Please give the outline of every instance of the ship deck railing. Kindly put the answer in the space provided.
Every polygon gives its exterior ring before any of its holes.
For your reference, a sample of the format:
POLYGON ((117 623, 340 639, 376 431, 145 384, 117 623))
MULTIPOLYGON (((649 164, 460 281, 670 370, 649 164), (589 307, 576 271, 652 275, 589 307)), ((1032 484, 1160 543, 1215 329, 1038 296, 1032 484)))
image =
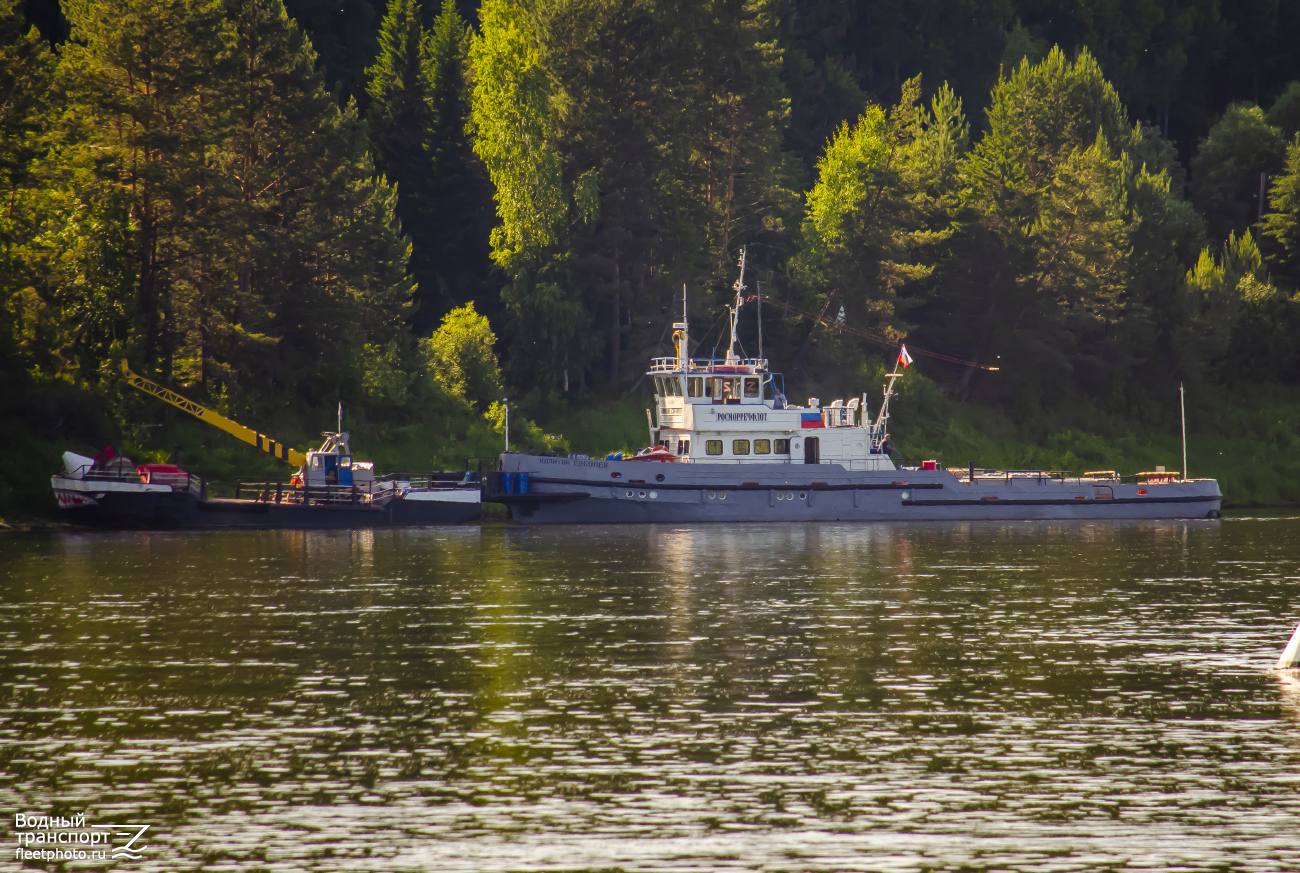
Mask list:
MULTIPOLYGON (((767 373, 769 360, 762 358, 742 358, 730 363, 723 359, 709 358, 711 359, 690 359, 688 363, 689 373, 696 375, 708 375, 715 372, 717 367, 748 367, 751 374, 767 373)), ((672 373, 681 373, 680 359, 674 356, 652 358, 649 372, 653 374, 672 373)), ((724 372, 717 372, 716 375, 746 375, 728 370, 724 372)))
POLYGON ((350 485, 326 484, 303 485, 279 480, 272 482, 247 482, 241 479, 234 483, 233 499, 276 504, 312 505, 381 504, 409 492, 478 487, 479 477, 475 472, 434 472, 399 472, 387 473, 375 480, 350 485))
MULTIPOLYGON (((144 484, 141 474, 134 468, 127 470, 111 470, 95 469, 93 465, 82 465, 73 470, 66 470, 57 475, 74 480, 93 482, 116 482, 136 484, 144 484)), ((169 485, 173 491, 187 491, 201 497, 205 492, 205 480, 196 474, 186 473, 184 481, 157 482, 152 484, 169 485)))
MULTIPOLYGON (((1083 472, 1052 470, 1020 470, 964 467, 960 468, 946 468, 961 482, 967 484, 1050 484, 1079 486, 1086 485, 1153 484, 1185 481, 1177 471, 1155 471, 1124 475, 1111 471, 1093 471, 1083 472)), ((899 470, 918 471, 919 467, 902 466, 899 470)))

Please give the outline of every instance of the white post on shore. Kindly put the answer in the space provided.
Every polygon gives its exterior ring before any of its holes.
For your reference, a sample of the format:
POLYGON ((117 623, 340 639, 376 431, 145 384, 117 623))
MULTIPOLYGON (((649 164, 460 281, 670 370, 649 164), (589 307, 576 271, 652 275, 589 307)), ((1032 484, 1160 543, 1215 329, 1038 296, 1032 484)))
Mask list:
POLYGON ((503 398, 502 402, 504 409, 504 424, 505 452, 509 452, 509 415, 508 398, 503 398))
POLYGON ((1183 452, 1182 477, 1184 481, 1188 478, 1187 471, 1186 425, 1185 416, 1185 396, 1183 383, 1180 382, 1180 411, 1182 430, 1182 450, 1183 452))

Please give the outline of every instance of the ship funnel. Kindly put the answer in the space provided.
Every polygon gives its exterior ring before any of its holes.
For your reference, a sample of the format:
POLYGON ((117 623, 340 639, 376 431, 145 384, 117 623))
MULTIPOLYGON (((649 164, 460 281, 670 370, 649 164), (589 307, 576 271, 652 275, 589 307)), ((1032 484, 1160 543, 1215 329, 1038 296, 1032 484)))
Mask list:
POLYGON ((1294 669, 1300 667, 1300 625, 1297 625, 1296 629, 1289 642, 1285 648, 1275 667, 1280 670, 1287 669, 1294 669))

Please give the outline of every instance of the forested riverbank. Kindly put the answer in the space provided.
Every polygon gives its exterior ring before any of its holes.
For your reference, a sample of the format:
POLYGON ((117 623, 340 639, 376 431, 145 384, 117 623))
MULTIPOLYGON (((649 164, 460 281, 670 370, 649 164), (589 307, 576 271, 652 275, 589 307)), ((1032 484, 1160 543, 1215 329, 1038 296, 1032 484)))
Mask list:
MULTIPOLYGON (((184 444, 188 465, 213 478, 256 477, 267 461, 121 385, 118 362, 300 448, 333 423, 339 402, 359 453, 390 467, 452 466, 499 451, 506 397, 516 446, 598 452, 644 445, 645 361, 669 350, 670 325, 687 292, 700 357, 714 349, 741 246, 749 251, 748 295, 763 297, 763 350, 798 398, 875 392, 901 341, 915 353, 895 428, 903 453, 964 463, 1080 469, 1179 466, 1177 386, 1188 386, 1191 473, 1218 476, 1233 502, 1300 502, 1300 301, 1300 90, 1300 14, 1184 0, 1104 15, 1074 4, 982 2, 955 7, 848 0, 505 0, 320 4, 304 0, 0 0, 0 164, 8 191, 0 222, 0 429, 8 450, 0 466, 0 516, 50 511, 46 478, 63 449, 115 445, 158 460, 184 444)), ((758 351, 757 305, 742 314, 745 349, 758 351)))

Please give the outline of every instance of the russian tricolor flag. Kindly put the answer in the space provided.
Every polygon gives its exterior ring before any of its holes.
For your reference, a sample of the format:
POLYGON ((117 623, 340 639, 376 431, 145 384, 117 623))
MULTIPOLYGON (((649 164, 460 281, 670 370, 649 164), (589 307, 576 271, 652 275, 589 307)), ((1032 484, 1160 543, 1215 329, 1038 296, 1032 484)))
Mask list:
POLYGON ((822 428, 825 426, 823 416, 818 412, 803 412, 801 415, 801 428, 805 429, 812 428, 822 428))
POLYGON ((912 358, 903 344, 900 348, 897 360, 906 368, 912 363, 912 358))

